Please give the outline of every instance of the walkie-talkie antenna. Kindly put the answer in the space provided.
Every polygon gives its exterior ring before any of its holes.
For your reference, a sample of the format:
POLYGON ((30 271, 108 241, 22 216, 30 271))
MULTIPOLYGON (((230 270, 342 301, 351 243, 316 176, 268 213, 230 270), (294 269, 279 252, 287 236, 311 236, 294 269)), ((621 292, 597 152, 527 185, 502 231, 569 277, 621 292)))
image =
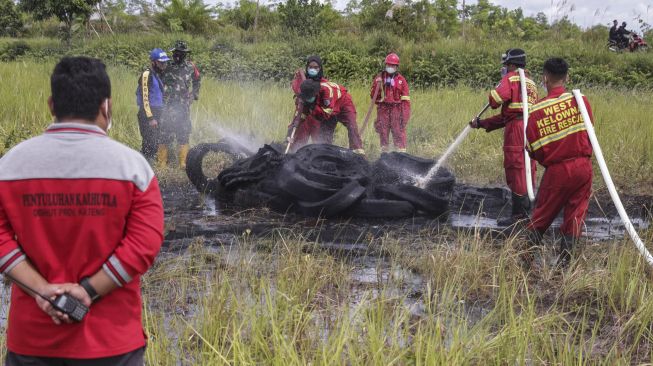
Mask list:
POLYGON ((49 303, 54 306, 54 305, 53 301, 40 293, 24 283, 18 280, 14 277, 10 275, 7 273, 5 273, 5 276, 15 283, 21 287, 38 296, 45 300, 49 303))

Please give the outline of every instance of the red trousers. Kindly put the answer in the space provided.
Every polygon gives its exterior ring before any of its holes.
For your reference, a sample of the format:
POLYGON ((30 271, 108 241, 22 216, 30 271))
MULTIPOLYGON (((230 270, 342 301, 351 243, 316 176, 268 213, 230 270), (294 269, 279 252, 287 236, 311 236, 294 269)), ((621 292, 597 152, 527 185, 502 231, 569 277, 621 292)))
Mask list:
POLYGON ((294 152, 300 148, 308 144, 309 137, 313 143, 321 143, 320 130, 320 123, 316 119, 309 115, 303 121, 298 124, 297 129, 294 136, 294 140, 291 146, 291 152, 294 152))
POLYGON ((342 123, 347 128, 348 132, 349 148, 354 150, 363 148, 361 138, 358 131, 356 116, 356 110, 349 94, 345 93, 338 101, 340 104, 339 112, 331 117, 329 120, 320 122, 320 142, 325 143, 332 144, 335 132, 337 122, 342 123))
MULTIPOLYGON (((506 123, 504 130, 504 167, 507 185, 513 193, 523 196, 527 194, 526 171, 525 167, 524 132, 523 120, 518 119, 506 123)), ((530 159, 533 185, 535 187, 536 171, 536 165, 534 160, 530 159)))
POLYGON ((549 227, 560 211, 564 209, 563 223, 560 229, 563 235, 577 238, 581 236, 583 223, 587 212, 591 192, 592 174, 592 165, 589 157, 580 157, 561 162, 547 167, 542 178, 529 229, 544 233, 549 227))
POLYGON ((406 125, 408 123, 403 121, 402 103, 395 104, 385 103, 381 103, 377 105, 377 118, 374 124, 376 130, 379 135, 381 148, 386 152, 389 144, 389 137, 391 131, 395 148, 405 150, 406 148, 406 125))

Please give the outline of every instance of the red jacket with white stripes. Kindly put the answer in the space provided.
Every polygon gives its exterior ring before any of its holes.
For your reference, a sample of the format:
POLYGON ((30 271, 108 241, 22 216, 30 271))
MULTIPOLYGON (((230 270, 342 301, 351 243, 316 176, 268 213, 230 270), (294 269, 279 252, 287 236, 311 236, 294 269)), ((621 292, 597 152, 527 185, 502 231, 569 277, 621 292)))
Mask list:
POLYGON ((80 323, 57 325, 38 308, 34 298, 14 284, 12 291, 7 334, 7 349, 18 354, 47 357, 84 358, 106 357, 129 352, 146 345, 141 319, 140 276, 147 271, 159 251, 163 237, 163 208, 158 182, 146 160, 137 152, 111 139, 98 126, 76 123, 54 123, 41 135, 19 144, 0 159, 0 271, 4 273, 26 258, 49 283, 78 282, 102 269, 120 286, 92 305, 85 319, 80 323))
MULTIPOLYGON (((489 132, 493 130, 503 128, 508 123, 514 120, 523 120, 523 114, 520 77, 517 70, 504 75, 497 87, 490 92, 489 97, 490 108, 495 109, 501 107, 501 113, 486 119, 480 120, 480 125, 489 132)), ((528 100, 529 105, 533 105, 537 100, 537 88, 534 82, 530 79, 527 71, 525 71, 528 100)))
MULTIPOLYGON (((566 91, 564 87, 559 87, 549 91, 548 96, 537 103, 532 109, 529 118, 526 134, 530 156, 546 167, 567 160, 580 157, 591 157, 593 150, 576 100, 572 94, 566 91)), ((594 121, 591 108, 585 96, 582 97, 591 120, 594 121)))
POLYGON ((319 121, 326 121, 339 114, 345 105, 353 105, 347 90, 345 87, 336 83, 327 81, 322 81, 320 84, 320 90, 318 95, 316 98, 316 102, 311 114, 314 117, 319 121))

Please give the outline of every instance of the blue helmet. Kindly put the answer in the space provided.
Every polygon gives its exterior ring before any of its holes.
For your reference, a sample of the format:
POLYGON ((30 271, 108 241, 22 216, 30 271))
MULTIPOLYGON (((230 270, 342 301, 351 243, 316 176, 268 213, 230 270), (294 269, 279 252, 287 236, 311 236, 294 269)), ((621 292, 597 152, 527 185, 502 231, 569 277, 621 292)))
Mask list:
POLYGON ((170 60, 170 59, 165 52, 160 48, 154 48, 150 53, 150 60, 155 61, 166 62, 170 60))

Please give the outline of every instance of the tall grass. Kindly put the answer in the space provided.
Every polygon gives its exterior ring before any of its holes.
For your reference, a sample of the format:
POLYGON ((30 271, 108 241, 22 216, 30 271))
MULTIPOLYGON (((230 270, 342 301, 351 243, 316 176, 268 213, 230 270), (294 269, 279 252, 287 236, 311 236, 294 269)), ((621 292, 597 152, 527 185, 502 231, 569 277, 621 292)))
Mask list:
MULTIPOLYGON (((229 133, 238 133, 258 142, 283 141, 294 107, 290 90, 286 85, 275 83, 219 81, 207 78, 203 82, 199 101, 193 105, 192 114, 194 128, 191 138, 192 144, 215 141, 229 133)), ((594 110, 596 130, 612 174, 619 187, 631 192, 651 193, 653 186, 653 127, 648 118, 653 114, 653 106, 649 102, 653 92, 620 90, 599 88, 584 90, 594 110)), ((425 157, 434 157, 442 153, 468 121, 486 102, 488 91, 457 87, 448 89, 421 89, 412 91, 413 115, 408 126, 408 152, 425 157)), ((4 84, 0 94, 3 105, 0 109, 0 153, 26 138, 40 133, 51 120, 46 103, 49 92, 49 75, 54 65, 28 62, 0 63, 0 78, 4 84)), ((482 131, 474 131, 450 160, 449 165, 461 180, 482 184, 497 184, 503 182, 501 130, 488 134, 482 131)), ((137 75, 125 68, 110 67, 114 104, 114 127, 110 135, 136 149, 140 143, 136 119, 135 92, 137 75)), ((348 85, 358 110, 358 123, 360 129, 369 104, 368 85, 348 85)), ((380 153, 379 142, 373 126, 374 113, 363 137, 368 156, 374 160, 380 153)), ((347 146, 345 129, 339 126, 335 143, 347 146)))
MULTIPOLYGON (((355 274, 362 264, 353 256, 335 257, 299 237, 276 235, 257 242, 258 247, 265 246, 265 251, 258 250, 244 237, 236 245, 218 250, 206 249, 200 240, 183 252, 161 259, 144 280, 147 305, 147 327, 153 339, 148 350, 149 363, 164 365, 175 363, 205 365, 237 364, 296 365, 406 365, 503 364, 626 364, 651 362, 653 306, 649 300, 653 293, 641 262, 630 245, 585 245, 572 268, 559 273, 549 265, 530 271, 521 268, 518 241, 507 241, 503 247, 488 245, 488 238, 443 232, 439 237, 413 237, 408 246, 404 237, 392 235, 369 245, 383 248, 389 255, 386 261, 376 263, 376 277, 362 282, 355 274)), ((549 249, 544 249, 543 258, 551 256, 549 249)))

